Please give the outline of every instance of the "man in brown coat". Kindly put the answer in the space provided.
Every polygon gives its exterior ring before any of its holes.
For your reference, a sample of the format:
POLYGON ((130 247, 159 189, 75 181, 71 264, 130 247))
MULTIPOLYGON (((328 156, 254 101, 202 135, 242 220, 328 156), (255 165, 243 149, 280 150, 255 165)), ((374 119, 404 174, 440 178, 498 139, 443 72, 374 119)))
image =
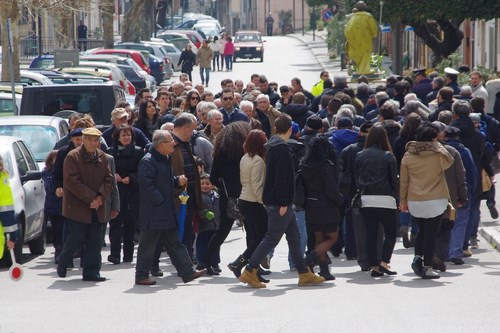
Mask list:
POLYGON ((57 269, 58 277, 66 277, 67 267, 71 264, 73 253, 83 245, 85 245, 85 254, 82 277, 84 281, 104 282, 105 278, 100 276, 102 240, 103 226, 106 222, 105 202, 113 190, 113 176, 108 165, 108 157, 99 149, 101 132, 95 128, 87 128, 82 131, 83 137, 83 145, 71 151, 67 156, 64 162, 63 173, 63 203, 62 214, 67 220, 70 232, 61 252, 57 269))

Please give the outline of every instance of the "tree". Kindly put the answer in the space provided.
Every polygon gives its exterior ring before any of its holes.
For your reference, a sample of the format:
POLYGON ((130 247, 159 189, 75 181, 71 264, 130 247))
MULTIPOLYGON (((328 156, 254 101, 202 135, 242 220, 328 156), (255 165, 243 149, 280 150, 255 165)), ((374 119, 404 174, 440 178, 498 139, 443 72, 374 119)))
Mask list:
MULTIPOLYGON (((434 56, 433 66, 455 51, 461 45, 464 34, 459 28, 463 21, 467 19, 491 19, 497 17, 500 13, 500 2, 497 0, 477 0, 473 1, 467 0, 435 0, 431 2, 427 1, 403 0, 384 0, 383 11, 383 23, 399 23, 412 26, 415 30, 415 34, 422 39, 423 42, 433 50, 434 56)), ((365 0, 372 13, 379 13, 380 9, 380 0, 365 0)), ((350 2, 355 3, 356 1, 351 0, 350 2)))
POLYGON ((17 0, 2 0, 0 3, 0 24, 2 52, 2 81, 10 81, 10 72, 9 51, 8 44, 9 46, 7 27, 7 19, 10 18, 11 22, 13 41, 13 54, 14 80, 18 82, 20 81, 19 51, 19 42, 18 21, 20 17, 20 11, 17 0))
POLYGON ((114 48, 113 29, 113 22, 114 4, 114 0, 100 0, 100 9, 102 17, 103 26, 103 30, 104 48, 109 49, 114 48))
POLYGON ((150 40, 153 33, 152 27, 153 17, 153 13, 152 9, 155 3, 155 0, 131 0, 131 9, 125 14, 122 31, 122 42, 138 42, 141 40, 150 40))

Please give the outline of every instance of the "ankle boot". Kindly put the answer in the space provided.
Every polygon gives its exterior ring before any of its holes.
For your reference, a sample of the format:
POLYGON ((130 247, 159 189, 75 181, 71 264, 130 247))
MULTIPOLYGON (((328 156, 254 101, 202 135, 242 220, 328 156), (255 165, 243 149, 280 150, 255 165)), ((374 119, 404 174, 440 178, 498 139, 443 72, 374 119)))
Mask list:
POLYGON ((305 260, 311 272, 314 272, 314 266, 316 265, 317 261, 317 254, 315 250, 313 250, 309 252, 310 253, 306 256, 305 260))
POLYGON ((258 278, 257 271, 259 269, 255 268, 252 269, 248 267, 247 266, 239 278, 240 281, 249 285, 254 288, 266 288, 265 284, 259 281, 259 276, 258 278))
POLYGON ((245 267, 249 260, 242 255, 239 255, 236 260, 228 264, 228 269, 232 271, 234 275, 238 278, 241 276, 241 270, 245 267))
POLYGON ((299 273, 299 280, 298 285, 301 286, 309 286, 318 285, 324 282, 325 278, 321 276, 319 276, 313 273, 308 269, 306 269, 308 270, 301 273, 299 273))
POLYGON ((326 261, 324 262, 319 262, 319 264, 320 270, 319 275, 323 277, 326 281, 335 280, 335 278, 330 272, 328 263, 326 261))

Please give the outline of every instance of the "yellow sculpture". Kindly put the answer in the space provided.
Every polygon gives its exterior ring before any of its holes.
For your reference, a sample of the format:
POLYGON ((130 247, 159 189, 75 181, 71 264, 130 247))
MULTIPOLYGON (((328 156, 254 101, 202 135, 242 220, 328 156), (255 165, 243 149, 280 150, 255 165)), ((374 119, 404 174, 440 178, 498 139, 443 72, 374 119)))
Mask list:
POLYGON ((367 12, 367 6, 363 1, 359 1, 355 6, 349 20, 346 25, 344 33, 347 41, 346 44, 346 50, 349 57, 351 59, 355 62, 358 74, 370 74, 370 63, 372 48, 372 40, 378 36, 379 29, 375 20, 371 14, 367 12))

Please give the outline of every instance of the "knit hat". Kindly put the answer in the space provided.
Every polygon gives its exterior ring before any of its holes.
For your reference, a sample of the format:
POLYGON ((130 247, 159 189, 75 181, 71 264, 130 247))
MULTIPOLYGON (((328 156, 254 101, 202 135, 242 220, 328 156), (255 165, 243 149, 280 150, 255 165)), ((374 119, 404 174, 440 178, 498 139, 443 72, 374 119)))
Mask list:
POLYGON ((322 120, 319 116, 314 115, 307 118, 306 125, 309 128, 313 130, 318 130, 322 129, 323 125, 322 120))

